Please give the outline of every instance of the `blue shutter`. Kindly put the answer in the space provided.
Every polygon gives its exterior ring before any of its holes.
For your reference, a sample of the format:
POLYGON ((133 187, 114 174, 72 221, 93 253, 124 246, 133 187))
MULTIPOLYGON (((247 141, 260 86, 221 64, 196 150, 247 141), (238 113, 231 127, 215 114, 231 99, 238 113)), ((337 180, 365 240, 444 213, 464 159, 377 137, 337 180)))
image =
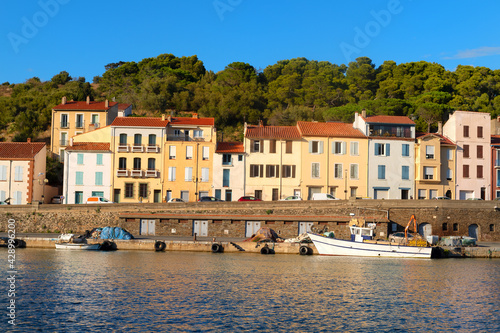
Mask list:
POLYGON ((217 199, 221 199, 221 191, 220 189, 216 189, 215 192, 215 196, 217 199))
POLYGON ((402 179, 407 180, 409 179, 409 166, 402 166, 402 179))
POLYGON ((77 154, 77 163, 78 165, 82 165, 84 160, 84 158, 83 154, 79 154, 81 153, 77 154))
POLYGON ((379 143, 375 143, 374 149, 375 151, 375 155, 378 156, 379 154, 379 148, 380 144, 379 143))
POLYGON ((103 185, 103 173, 101 172, 96 172, 95 175, 95 185, 103 185))
POLYGON ((223 169, 223 187, 229 187, 230 185, 230 170, 228 169, 223 169))
POLYGON ((378 168, 378 179, 385 179, 385 165, 379 165, 378 168))
POLYGON ((96 157, 96 164, 99 165, 103 165, 103 154, 97 154, 96 157))
POLYGON ((83 172, 76 172, 76 177, 75 184, 78 185, 83 185, 83 172))
POLYGON ((390 144, 386 144, 385 147, 386 148, 385 151, 385 156, 390 156, 390 144))
POLYGON ((7 180, 7 166, 0 166, 0 180, 7 180))

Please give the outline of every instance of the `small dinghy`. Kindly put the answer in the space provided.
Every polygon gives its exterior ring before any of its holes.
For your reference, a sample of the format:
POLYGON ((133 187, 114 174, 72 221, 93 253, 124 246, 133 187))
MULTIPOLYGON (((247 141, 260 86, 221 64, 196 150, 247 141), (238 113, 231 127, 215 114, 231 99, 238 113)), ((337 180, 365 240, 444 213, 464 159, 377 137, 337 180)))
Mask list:
POLYGON ((58 239, 58 240, 55 244, 56 249, 73 250, 100 250, 100 244, 88 244, 84 238, 74 238, 74 234, 61 234, 58 239))

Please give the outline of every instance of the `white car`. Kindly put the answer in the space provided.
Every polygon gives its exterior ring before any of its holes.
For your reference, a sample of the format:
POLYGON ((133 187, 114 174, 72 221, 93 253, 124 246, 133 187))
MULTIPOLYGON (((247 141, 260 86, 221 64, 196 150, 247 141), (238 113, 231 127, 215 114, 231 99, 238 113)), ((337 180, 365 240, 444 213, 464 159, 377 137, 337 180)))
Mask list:
POLYGON ((299 196, 289 196, 285 198, 280 200, 281 201, 299 201, 303 199, 299 196))
POLYGON ((168 200, 168 203, 181 203, 186 202, 180 198, 172 198, 168 200))

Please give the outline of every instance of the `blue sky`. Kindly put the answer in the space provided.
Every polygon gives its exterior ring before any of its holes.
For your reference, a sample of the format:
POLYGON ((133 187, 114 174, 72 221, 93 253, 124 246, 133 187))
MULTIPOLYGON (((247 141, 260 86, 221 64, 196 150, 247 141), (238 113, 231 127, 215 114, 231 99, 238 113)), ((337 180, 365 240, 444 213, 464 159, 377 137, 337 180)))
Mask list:
POLYGON ((93 77, 104 73, 105 64, 121 61, 137 61, 164 53, 171 53, 177 56, 197 55, 208 70, 219 71, 232 62, 239 61, 248 63, 260 70, 281 60, 299 57, 345 65, 359 56, 368 56, 378 66, 388 59, 401 63, 423 60, 438 63, 452 71, 460 64, 500 69, 500 29, 497 22, 500 5, 498 0, 473 1, 377 0, 350 1, 244 0, 188 0, 180 1, 158 0, 132 1, 60 0, 4 1, 0 15, 0 82, 20 83, 36 75, 44 82, 65 69, 73 77, 84 76, 90 83, 93 77))

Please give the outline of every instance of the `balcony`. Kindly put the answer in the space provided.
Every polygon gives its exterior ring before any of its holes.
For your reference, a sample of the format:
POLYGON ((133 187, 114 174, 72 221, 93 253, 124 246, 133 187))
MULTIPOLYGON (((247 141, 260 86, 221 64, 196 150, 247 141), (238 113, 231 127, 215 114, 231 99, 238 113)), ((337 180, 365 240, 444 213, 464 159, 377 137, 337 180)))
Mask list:
POLYGON ((426 154, 426 159, 434 159, 434 154, 426 154))
POLYGON ((146 152, 149 153, 159 153, 160 151, 160 147, 156 145, 148 145, 146 148, 146 152))
POLYGON ((208 136, 194 136, 178 135, 170 134, 172 135, 167 135, 167 141, 190 141, 201 142, 210 141, 210 137, 208 136))
POLYGON ((154 169, 148 169, 147 171, 146 169, 146 173, 145 176, 149 178, 157 178, 158 176, 158 171, 154 169))
POLYGON ((129 146, 126 144, 119 144, 117 150, 117 152, 129 152, 129 146))
POLYGON ((129 171, 126 169, 120 169, 118 170, 117 171, 117 177, 128 177, 129 175, 129 171))
POLYGON ((143 170, 139 169, 134 169, 130 171, 132 172, 131 173, 130 176, 133 177, 143 177, 143 170))
POLYGON ((132 152, 142 152, 140 153, 144 152, 144 146, 141 144, 134 144, 132 147, 132 152))
POLYGON ((75 121, 75 126, 77 129, 81 129, 84 128, 84 121, 77 121, 76 123, 75 121))
POLYGON ((66 121, 62 121, 60 124, 60 128, 69 128, 69 123, 66 121))
POLYGON ((69 142, 68 140, 62 140, 64 139, 60 140, 60 144, 61 148, 63 146, 68 146, 69 142))

